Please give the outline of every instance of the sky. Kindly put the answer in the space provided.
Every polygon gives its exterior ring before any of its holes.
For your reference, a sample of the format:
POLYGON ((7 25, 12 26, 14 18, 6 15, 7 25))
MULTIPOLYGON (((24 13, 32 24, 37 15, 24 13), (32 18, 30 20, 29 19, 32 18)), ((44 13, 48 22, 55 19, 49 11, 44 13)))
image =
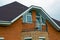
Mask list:
POLYGON ((31 7, 29 6, 33 5, 41 7, 53 18, 60 21, 60 0, 0 0, 0 6, 4 6, 5 5, 13 2, 16 1, 28 7, 31 7))

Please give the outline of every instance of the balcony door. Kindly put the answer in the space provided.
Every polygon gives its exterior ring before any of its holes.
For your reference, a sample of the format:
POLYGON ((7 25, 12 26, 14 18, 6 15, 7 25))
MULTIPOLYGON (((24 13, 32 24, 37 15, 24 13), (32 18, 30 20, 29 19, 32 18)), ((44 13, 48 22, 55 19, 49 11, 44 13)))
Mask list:
POLYGON ((42 30, 41 19, 40 14, 36 14, 36 26, 40 32, 42 30))

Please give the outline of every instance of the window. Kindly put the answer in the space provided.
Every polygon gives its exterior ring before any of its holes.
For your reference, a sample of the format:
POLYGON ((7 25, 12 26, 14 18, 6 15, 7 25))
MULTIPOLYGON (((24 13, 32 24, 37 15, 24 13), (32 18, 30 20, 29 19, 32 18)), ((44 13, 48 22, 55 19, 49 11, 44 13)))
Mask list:
POLYGON ((23 15, 23 22, 26 23, 32 23, 32 17, 31 13, 27 13, 23 15))
POLYGON ((36 26, 40 32, 42 29, 42 27, 40 23, 40 18, 36 20, 36 26))
POLYGON ((40 18, 41 20, 41 25, 45 25, 45 18, 41 16, 40 18))
POLYGON ((2 37, 0 37, 0 40, 4 40, 4 38, 2 37))
POLYGON ((42 24, 45 24, 45 18, 42 17, 42 24))
POLYGON ((24 39, 27 40, 33 40, 31 39, 24 39))
POLYGON ((36 18, 36 26, 40 32, 42 29, 41 22, 40 15, 37 15, 36 18))
POLYGON ((39 40, 45 40, 45 37, 39 37, 39 40))
POLYGON ((27 16, 27 22, 32 22, 32 17, 31 16, 27 16))
POLYGON ((25 40, 32 40, 32 37, 27 37, 25 38, 23 39, 25 40))

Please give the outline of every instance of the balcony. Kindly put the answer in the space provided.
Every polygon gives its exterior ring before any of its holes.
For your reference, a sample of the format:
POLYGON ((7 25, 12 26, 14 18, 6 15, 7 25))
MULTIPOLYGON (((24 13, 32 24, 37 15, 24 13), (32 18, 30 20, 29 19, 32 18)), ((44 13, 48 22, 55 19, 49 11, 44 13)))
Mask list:
POLYGON ((48 32, 48 28, 47 28, 47 25, 42 25, 42 28, 39 29, 39 28, 36 27, 35 28, 30 28, 30 29, 24 28, 24 29, 22 29, 22 32, 40 31, 40 32, 48 32), (41 29, 41 30, 40 30, 41 29))
POLYGON ((22 40, 24 40, 24 38, 28 37, 32 37, 32 40, 39 40, 39 37, 45 37, 45 40, 48 40, 48 32, 45 30, 39 30, 36 28, 32 29, 24 29, 22 32, 21 37, 22 35, 22 40))
MULTIPOLYGON (((39 37, 45 37, 45 40, 48 40, 48 32, 47 25, 42 25, 42 26, 41 30, 37 30, 40 29, 36 27, 36 23, 35 22, 32 24, 23 24, 23 26, 32 25, 34 25, 34 28, 28 28, 30 29, 26 28, 22 29, 22 34, 21 32, 22 40, 24 40, 24 38, 28 37, 32 37, 32 40, 39 40, 39 37)), ((28 26, 31 27, 33 26, 28 26)))

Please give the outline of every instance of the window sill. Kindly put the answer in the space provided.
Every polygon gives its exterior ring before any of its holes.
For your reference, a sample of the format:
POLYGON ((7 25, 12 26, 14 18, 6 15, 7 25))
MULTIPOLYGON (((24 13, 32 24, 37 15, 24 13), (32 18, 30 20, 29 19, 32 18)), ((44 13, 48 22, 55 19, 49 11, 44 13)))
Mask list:
POLYGON ((32 24, 32 22, 23 22, 23 24, 32 24))
POLYGON ((47 25, 45 23, 41 23, 41 25, 47 25))

